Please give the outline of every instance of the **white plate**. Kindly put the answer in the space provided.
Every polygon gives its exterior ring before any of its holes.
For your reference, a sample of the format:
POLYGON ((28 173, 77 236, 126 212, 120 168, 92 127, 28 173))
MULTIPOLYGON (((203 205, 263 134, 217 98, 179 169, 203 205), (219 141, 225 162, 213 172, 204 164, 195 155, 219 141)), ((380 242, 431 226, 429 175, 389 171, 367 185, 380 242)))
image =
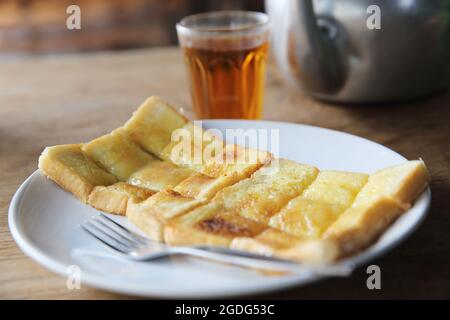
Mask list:
MULTIPOLYGON (((320 279, 307 273, 278 277, 269 277, 252 271, 191 258, 177 257, 149 263, 138 263, 118 259, 101 244, 88 236, 79 226, 80 222, 96 213, 96 210, 81 203, 36 171, 20 187, 13 198, 9 211, 9 224, 11 232, 18 245, 27 255, 49 269, 63 275, 67 275, 69 266, 75 265, 80 267, 82 283, 107 290, 134 295, 160 297, 222 297, 258 293, 305 284, 320 279)), ((316 127, 278 122, 209 120, 204 122, 205 127, 218 129, 222 131, 229 128, 279 129, 280 139, 280 153, 282 157, 314 165, 322 169, 333 169, 355 171, 369 173, 381 168, 405 162, 405 158, 390 149, 365 139, 341 132, 316 127)), ((430 191, 426 190, 412 208, 384 233, 377 243, 361 254, 343 262, 347 264, 359 265, 365 263, 394 246, 411 233, 424 217, 430 202, 430 191)), ((127 223, 126 219, 121 217, 113 217, 123 223, 127 223)))

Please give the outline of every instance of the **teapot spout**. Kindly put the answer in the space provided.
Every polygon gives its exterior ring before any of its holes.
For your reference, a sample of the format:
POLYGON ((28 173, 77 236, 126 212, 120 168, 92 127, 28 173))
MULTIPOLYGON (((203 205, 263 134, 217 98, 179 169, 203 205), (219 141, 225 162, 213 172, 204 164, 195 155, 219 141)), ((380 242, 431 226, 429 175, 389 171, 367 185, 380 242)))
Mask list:
POLYGON ((339 35, 338 27, 334 21, 322 19, 318 20, 315 14, 312 0, 290 0, 290 22, 288 44, 288 57, 290 66, 294 76, 309 92, 313 92, 321 94, 332 94, 337 92, 345 82, 346 74, 345 62, 343 58, 340 54, 336 39, 339 35))

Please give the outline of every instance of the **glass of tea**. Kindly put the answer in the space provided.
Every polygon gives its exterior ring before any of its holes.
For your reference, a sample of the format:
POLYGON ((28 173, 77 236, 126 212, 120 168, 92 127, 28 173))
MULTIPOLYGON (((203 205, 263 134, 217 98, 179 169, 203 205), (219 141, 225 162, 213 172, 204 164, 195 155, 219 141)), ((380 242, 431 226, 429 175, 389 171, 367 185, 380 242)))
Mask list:
POLYGON ((219 11, 189 16, 183 19, 176 25, 179 42, 183 50, 189 77, 194 108, 199 118, 260 119, 262 112, 262 108, 266 60, 268 51, 269 30, 270 23, 267 15, 259 12, 235 11, 219 11))

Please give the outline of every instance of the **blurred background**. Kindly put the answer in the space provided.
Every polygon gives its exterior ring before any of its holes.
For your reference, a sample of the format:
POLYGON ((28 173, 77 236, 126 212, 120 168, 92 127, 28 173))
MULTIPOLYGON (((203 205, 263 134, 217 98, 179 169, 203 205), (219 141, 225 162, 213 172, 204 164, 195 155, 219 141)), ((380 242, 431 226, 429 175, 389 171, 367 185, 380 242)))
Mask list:
POLYGON ((175 25, 182 17, 190 14, 214 10, 237 9, 263 11, 264 7, 264 0, 214 0, 210 1, 198 0, 97 0, 0 0, 0 57, 55 53, 96 51, 101 50, 116 50, 154 46, 177 45, 175 25), (81 6, 82 29, 67 33, 66 24, 66 8, 73 4, 81 6))

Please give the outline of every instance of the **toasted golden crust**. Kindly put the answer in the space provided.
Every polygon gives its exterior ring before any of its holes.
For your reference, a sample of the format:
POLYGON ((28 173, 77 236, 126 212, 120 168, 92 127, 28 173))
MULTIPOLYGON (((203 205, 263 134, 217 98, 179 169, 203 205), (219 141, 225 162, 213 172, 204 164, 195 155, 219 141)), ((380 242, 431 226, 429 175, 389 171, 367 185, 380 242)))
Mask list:
MULTIPOLYGON (((414 199, 425 187, 429 178, 426 171, 420 162, 409 162, 405 164, 385 169, 370 176, 367 183, 363 186, 350 207, 343 212, 325 231, 321 237, 306 241, 303 232, 296 233, 303 235, 296 240, 272 229, 268 229, 254 238, 243 237, 234 239, 231 244, 233 248, 305 262, 324 263, 330 262, 356 253, 372 244, 380 235, 384 231, 404 212, 405 207, 409 207, 414 199)), ((342 199, 350 199, 346 196, 342 197, 339 191, 337 201, 328 190, 325 194, 318 186, 320 179, 299 197, 293 200, 291 205, 308 211, 307 202, 312 199, 317 202, 322 196, 324 200, 335 199, 331 202, 341 208, 343 203, 342 199)), ((284 215, 274 219, 280 219, 274 223, 270 225, 286 229, 286 224, 290 224, 289 219, 299 219, 295 212, 287 210, 284 215)), ((351 179, 347 182, 356 183, 352 188, 354 192, 364 183, 363 178, 358 184, 355 179, 351 179)), ((320 208, 314 207, 312 211, 316 212, 314 219, 320 218, 320 208)), ((346 180, 341 178, 340 183, 346 180)))
POLYGON ((164 241, 163 233, 165 221, 160 221, 157 215, 152 214, 151 207, 146 206, 142 206, 142 203, 137 203, 129 199, 127 206, 126 215, 128 219, 140 229, 152 240, 160 242, 164 241))
POLYGON ((162 158, 179 166, 186 167, 198 172, 201 172, 202 168, 208 163, 215 160, 213 157, 216 152, 223 153, 223 141, 218 137, 196 125, 190 122, 184 126, 176 130, 172 134, 171 141, 164 149, 161 154, 162 158), (209 153, 205 151, 209 149, 209 153))
POLYGON ((209 177, 203 174, 196 174, 189 177, 176 186, 173 190, 187 197, 195 198, 199 199, 210 200, 217 192, 230 185, 238 181, 238 177, 234 175, 223 176, 215 178, 209 177))
POLYGON ((334 241, 339 247, 339 257, 341 258, 356 253, 372 244, 381 233, 397 218, 402 214, 403 210, 392 199, 385 197, 381 197, 368 204, 361 206, 352 207, 345 211, 324 233, 323 238, 334 241))
POLYGON ((368 175, 366 174, 329 170, 325 171, 321 171, 314 182, 306 189, 303 195, 304 198, 323 203, 332 203, 337 209, 341 210, 350 206, 358 193, 368 181, 368 175))
POLYGON ((264 152, 258 152, 254 150, 246 149, 240 147, 226 146, 224 150, 233 156, 233 159, 229 159, 229 163, 224 162, 216 163, 207 163, 202 167, 201 172, 188 178, 175 187, 174 190, 188 197, 201 198, 209 200, 219 191, 226 187, 230 186, 243 179, 248 177, 263 165, 269 161, 271 157, 270 153, 264 152), (249 160, 246 150, 255 155, 254 162, 245 163, 249 160))
POLYGON ((278 251, 292 247, 296 242, 301 241, 301 238, 292 235, 276 229, 272 228, 267 228, 255 237, 252 238, 248 237, 237 237, 231 242, 230 247, 234 249, 253 252, 259 254, 267 256, 276 256, 278 251))
POLYGON ((363 205, 383 196, 389 197, 401 207, 405 210, 409 209, 413 202, 426 187, 430 180, 430 175, 422 159, 421 160, 409 161, 401 165, 394 166, 380 170, 370 175, 367 185, 361 192, 355 200, 356 205, 363 205))
POLYGON ((333 171, 321 171, 314 182, 299 196, 289 201, 287 205, 282 208, 280 212, 274 215, 269 221, 269 225, 294 235, 306 238, 318 238, 328 226, 336 220, 341 213, 351 205, 356 195, 366 183, 369 177, 365 174, 333 171))
POLYGON ((151 162, 141 169, 135 172, 128 178, 127 182, 134 185, 156 191, 160 191, 173 188, 181 182, 193 174, 193 171, 186 168, 179 167, 169 162, 165 161, 156 160, 151 162))
POLYGON ((173 131, 183 126, 187 123, 187 119, 167 103, 158 97, 152 96, 145 101, 137 110, 124 126, 130 137, 134 141, 147 151, 161 158, 163 149, 171 142, 171 135, 173 131))
POLYGON ((338 259, 340 252, 336 242, 322 239, 316 240, 307 240, 297 243, 293 246, 276 252, 276 256, 284 259, 297 261, 305 263, 314 264, 325 264, 330 263, 338 259))
POLYGON ((306 240, 283 232, 272 228, 265 230, 254 238, 246 237, 239 237, 232 240, 230 248, 254 253, 272 257, 276 257, 289 260, 293 260, 305 263, 328 263, 334 261, 337 257, 339 252, 335 242, 326 240, 306 240))
POLYGON ((211 203, 200 207, 186 214, 173 219, 166 224, 165 231, 165 240, 168 244, 179 245, 203 245, 228 246, 231 241, 234 237, 243 236, 251 237, 261 232, 266 226, 242 217, 232 212, 228 212, 221 204, 215 203, 211 203))
POLYGON ((239 180, 249 177, 253 173, 262 166, 270 162, 272 155, 268 152, 255 149, 240 147, 242 146, 226 144, 223 148, 222 152, 216 155, 213 159, 205 163, 201 168, 200 172, 208 176, 213 177, 232 175, 236 175, 239 180))
MULTIPOLYGON (((208 171, 209 175, 198 173, 190 176, 181 182, 172 190, 167 189, 159 193, 144 203, 138 206, 133 205, 134 213, 130 215, 133 222, 139 226, 144 225, 144 229, 153 234, 152 237, 160 237, 166 230, 161 230, 169 220, 181 215, 207 202, 220 190, 237 182, 241 179, 248 176, 263 165, 263 161, 270 159, 270 154, 266 153, 261 153, 260 158, 255 159, 256 163, 245 164, 243 157, 249 155, 241 148, 233 148, 229 147, 222 149, 233 154, 234 158, 231 164, 227 163, 221 164, 216 167, 214 172, 208 171), (139 206, 140 210, 145 210, 145 214, 138 215, 139 206), (145 218, 147 221, 141 221, 145 218)), ((185 153, 178 158, 173 158, 174 154, 173 152, 170 159, 178 164, 197 170, 202 171, 208 164, 200 162, 198 166, 194 163, 184 162, 187 158, 185 153)), ((196 135, 207 141, 214 140, 209 138, 205 139, 205 135, 202 130, 191 125, 188 128, 188 132, 192 132, 194 136, 196 135)), ((166 150, 176 147, 171 145, 166 150)))
POLYGON ((429 181, 429 174, 422 160, 410 161, 404 164, 387 168, 371 174, 367 183, 358 194, 351 207, 344 212, 326 231, 322 237, 333 241, 338 244, 340 249, 339 256, 344 257, 358 252, 373 243, 381 233, 407 209, 411 206, 416 197, 423 191, 429 181))
POLYGON ((244 217, 256 221, 267 224, 271 216, 278 212, 289 200, 299 195, 305 188, 309 186, 318 174, 318 170, 311 166, 296 163, 292 161, 280 159, 272 162, 257 171, 250 177, 222 190, 214 197, 212 201, 222 203, 227 209, 234 210, 244 217))
MULTIPOLYGON (((146 225, 145 230, 158 235, 158 237, 165 232, 161 230, 169 220, 185 213, 209 201, 219 190, 238 181, 240 177, 235 173, 214 178, 198 173, 185 179, 172 190, 165 190, 159 193, 150 199, 145 204, 141 204, 141 208, 145 206, 146 214, 139 216, 136 211, 130 219, 137 225, 146 225), (149 221, 143 222, 141 218, 145 216, 149 221)), ((138 210, 138 206, 134 206, 135 211, 138 210)))
POLYGON ((128 200, 132 198, 134 202, 141 202, 156 193, 151 190, 134 186, 123 182, 119 182, 109 186, 98 186, 93 189, 88 198, 88 204, 99 210, 119 215, 125 215, 126 213, 128 200))
POLYGON ((186 179, 175 187, 174 190, 168 189, 161 191, 142 203, 138 204, 132 203, 127 213, 127 215, 131 221, 146 232, 152 238, 159 238, 163 237, 165 224, 171 219, 183 214, 207 202, 219 190, 224 186, 230 183, 227 177, 217 178, 211 178, 201 174, 196 174, 186 179), (130 209, 134 212, 129 213, 130 209))
POLYGON ((83 145, 82 150, 100 166, 110 173, 117 177, 121 181, 126 181, 133 173, 147 165, 152 161, 160 161, 148 153, 144 152, 141 148, 131 141, 124 129, 120 128, 110 133, 83 145))
POLYGON ((168 220, 185 213, 205 203, 205 200, 186 197, 172 190, 164 190, 139 203, 132 201, 128 202, 128 208, 126 214, 129 219, 132 222, 140 228, 152 239, 160 241, 163 241, 163 229, 168 220))
POLYGON ((75 195, 75 197, 86 204, 89 195, 93 188, 98 185, 108 185, 117 181, 116 178, 99 167, 92 161, 85 156, 81 150, 81 144, 73 144, 71 145, 62 145, 45 148, 39 159, 39 170, 50 179, 56 182, 59 186, 75 195))

